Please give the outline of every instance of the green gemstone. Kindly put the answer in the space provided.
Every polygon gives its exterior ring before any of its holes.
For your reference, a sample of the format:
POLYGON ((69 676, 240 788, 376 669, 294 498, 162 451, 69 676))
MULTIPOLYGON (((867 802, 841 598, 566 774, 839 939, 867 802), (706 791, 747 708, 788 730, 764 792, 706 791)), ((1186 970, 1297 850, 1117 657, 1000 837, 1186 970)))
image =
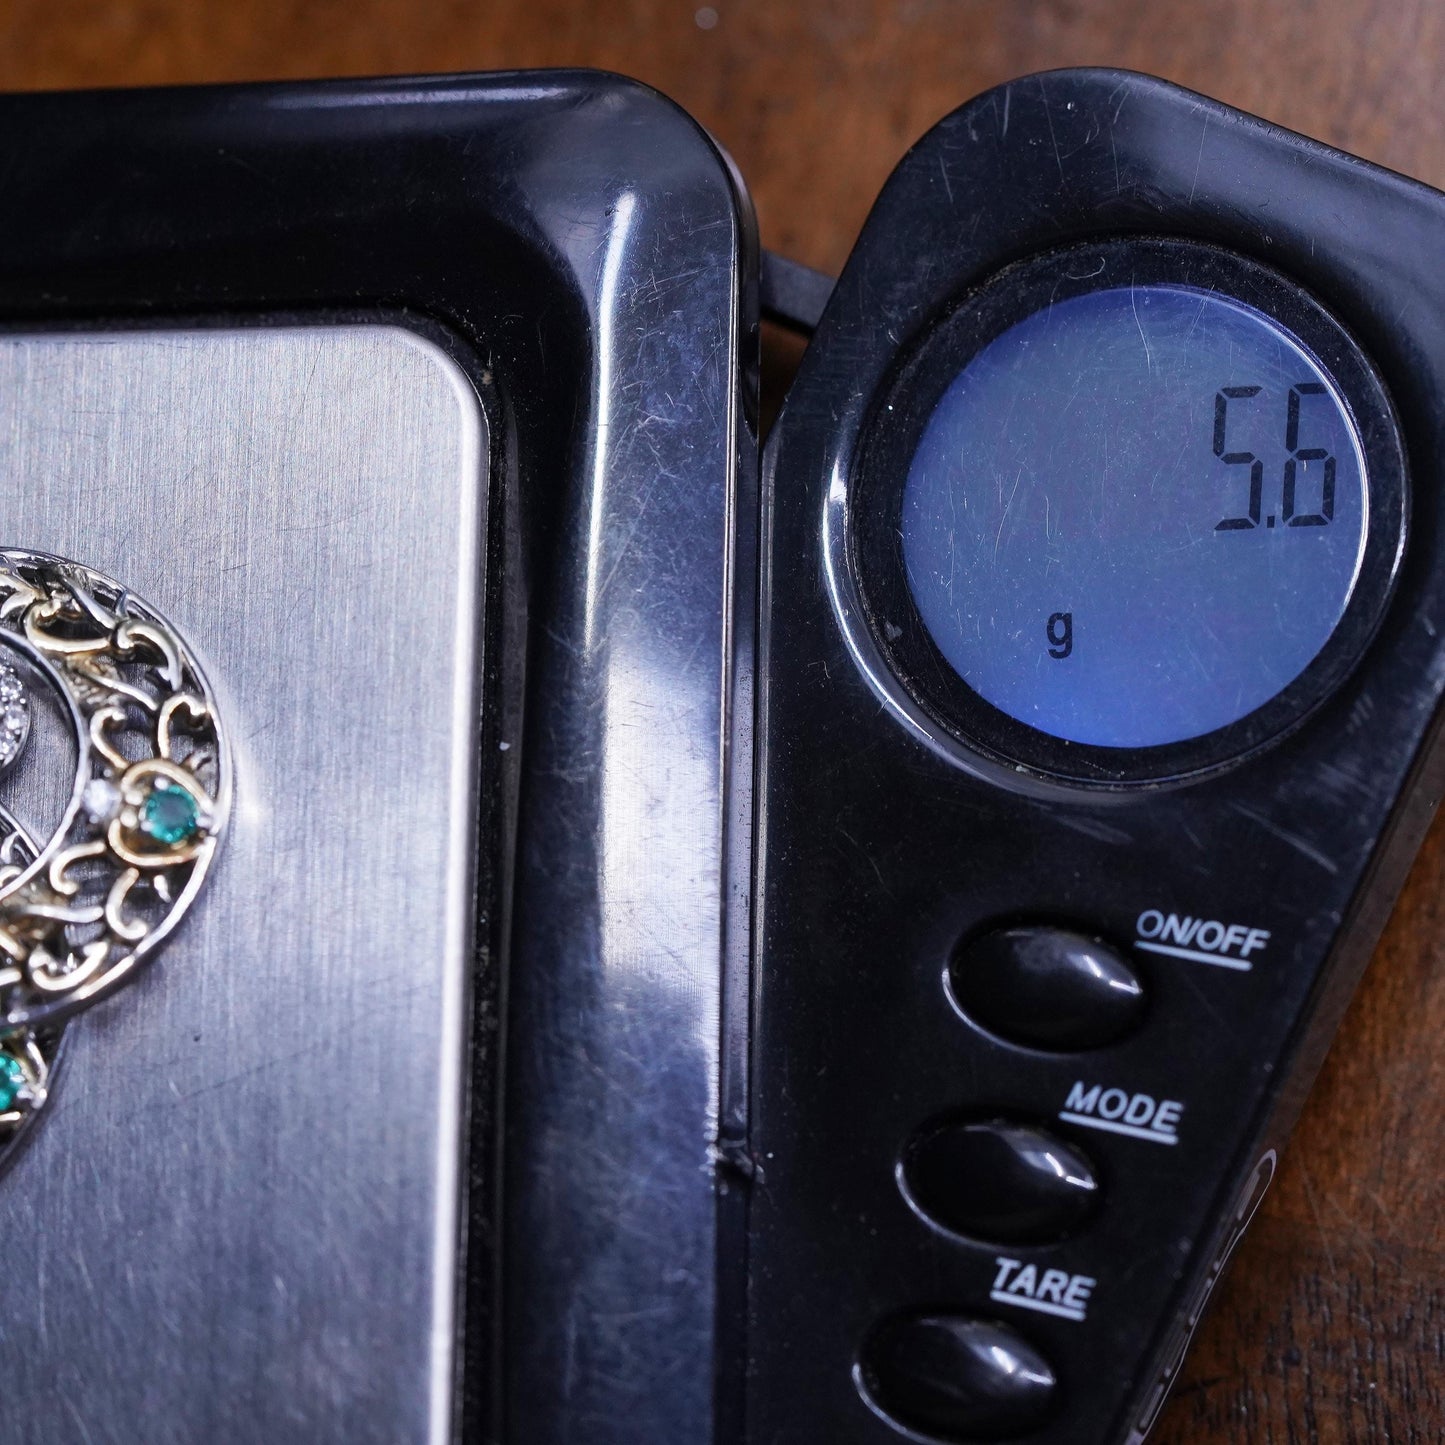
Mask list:
POLYGON ((18 1060, 8 1053, 0 1052, 0 1112, 7 1112, 13 1108, 21 1091, 29 1082, 24 1070, 18 1060))
POLYGON ((142 811, 142 829, 161 843, 170 846, 184 842, 195 834, 199 827, 199 812, 197 802, 187 790, 161 779, 157 782, 154 789, 144 803, 142 811))

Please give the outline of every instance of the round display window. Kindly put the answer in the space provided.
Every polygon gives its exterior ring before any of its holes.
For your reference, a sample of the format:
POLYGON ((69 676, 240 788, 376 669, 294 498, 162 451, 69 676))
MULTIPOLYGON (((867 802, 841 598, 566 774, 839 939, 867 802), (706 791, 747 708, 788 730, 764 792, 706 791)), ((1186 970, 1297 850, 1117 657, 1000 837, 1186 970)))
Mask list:
POLYGON ((1341 678, 1376 626, 1401 551, 1404 465, 1391 408, 1373 368, 1342 328, 1308 294, 1264 267, 1216 249, 1184 242, 1124 241, 1049 255, 1008 269, 946 319, 898 372, 865 449, 854 512, 859 580, 880 642, 902 680, 952 733, 1028 767, 1083 778, 1152 778, 1196 769, 1246 751, 1295 722, 1341 678))

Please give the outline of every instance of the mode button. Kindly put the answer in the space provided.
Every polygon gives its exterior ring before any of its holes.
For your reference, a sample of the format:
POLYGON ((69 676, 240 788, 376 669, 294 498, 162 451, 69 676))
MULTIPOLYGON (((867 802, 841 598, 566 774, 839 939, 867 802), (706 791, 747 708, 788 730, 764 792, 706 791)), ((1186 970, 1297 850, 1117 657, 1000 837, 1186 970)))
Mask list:
POLYGON ((1100 1187, 1088 1159, 1079 1149, 1030 1124, 1005 1119, 945 1121, 923 1130, 907 1145, 897 1171, 906 1196, 925 1217, 960 1235, 998 1243, 1048 1243, 1064 1237, 1083 1224, 1096 1205, 1100 1187))

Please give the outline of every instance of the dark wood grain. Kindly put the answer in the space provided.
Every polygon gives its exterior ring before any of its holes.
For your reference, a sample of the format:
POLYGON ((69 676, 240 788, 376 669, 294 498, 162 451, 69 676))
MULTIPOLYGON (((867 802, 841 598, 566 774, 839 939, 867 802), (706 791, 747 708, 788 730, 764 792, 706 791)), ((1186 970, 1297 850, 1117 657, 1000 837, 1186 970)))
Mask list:
MULTIPOLYGON (((7 0, 0 4, 0 87, 12 89, 585 64, 627 72, 660 87, 699 117, 732 152, 755 191, 765 243, 821 267, 839 267, 877 189, 904 149, 942 114, 985 86, 1059 64, 1108 64, 1148 70, 1437 185, 1445 187, 1445 7, 1426 0, 1202 0, 1176 5, 1160 0, 814 0, 714 0, 711 9, 660 0, 446 0, 7 0)), ((1301 1442, 1437 1442, 1445 1439, 1445 1201, 1440 1184, 1445 1100, 1445 830, 1437 827, 1415 868, 1378 955, 1327 1063, 1276 1185, 1222 1288, 1157 1438, 1169 1445, 1295 1445, 1301 1442)))

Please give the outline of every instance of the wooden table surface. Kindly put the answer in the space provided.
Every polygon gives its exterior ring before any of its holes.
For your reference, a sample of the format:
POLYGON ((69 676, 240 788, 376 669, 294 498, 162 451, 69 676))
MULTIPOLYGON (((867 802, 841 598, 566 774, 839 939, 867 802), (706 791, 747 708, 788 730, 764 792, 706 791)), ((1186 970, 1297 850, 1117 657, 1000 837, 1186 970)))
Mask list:
MULTIPOLYGON (((904 149, 943 113, 992 84, 1056 65, 1107 64, 1152 72, 1445 189, 1445 6, 1425 0, 1198 0, 1186 5, 1150 0, 712 0, 455 0, 0 0, 0 88, 19 89, 572 65, 611 68, 653 83, 698 117, 731 151, 756 196, 764 244, 822 268, 840 268, 875 193, 904 149)), ((1445 828, 1437 827, 1423 851, 1316 1088, 1278 1180, 1219 1293, 1157 1438, 1164 1445, 1297 1442, 1437 1442, 1445 1440, 1445 1229, 1439 1153, 1445 1142, 1445 904, 1445 828)))

